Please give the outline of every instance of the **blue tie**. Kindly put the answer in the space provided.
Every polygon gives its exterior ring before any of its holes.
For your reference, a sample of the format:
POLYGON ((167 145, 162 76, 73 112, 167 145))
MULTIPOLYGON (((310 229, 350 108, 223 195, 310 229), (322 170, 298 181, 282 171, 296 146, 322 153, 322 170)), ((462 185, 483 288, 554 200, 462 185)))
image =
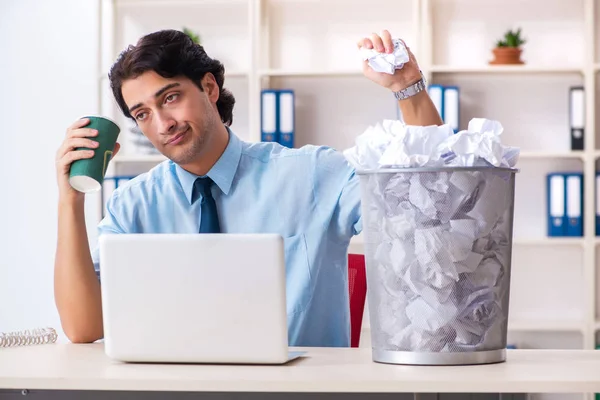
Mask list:
POLYGON ((216 204, 211 192, 211 186, 213 183, 212 178, 206 177, 204 178, 197 178, 194 184, 195 191, 201 196, 201 221, 199 233, 220 233, 220 228, 217 211, 216 204))

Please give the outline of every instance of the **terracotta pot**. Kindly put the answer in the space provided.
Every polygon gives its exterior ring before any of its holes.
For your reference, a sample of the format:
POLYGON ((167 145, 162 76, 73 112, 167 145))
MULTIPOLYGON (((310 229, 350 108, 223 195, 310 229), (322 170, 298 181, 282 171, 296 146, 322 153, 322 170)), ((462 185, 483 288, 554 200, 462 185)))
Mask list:
POLYGON ((520 58, 522 52, 522 48, 506 47, 497 47, 492 50, 495 58, 488 63, 493 64, 525 64, 520 58))

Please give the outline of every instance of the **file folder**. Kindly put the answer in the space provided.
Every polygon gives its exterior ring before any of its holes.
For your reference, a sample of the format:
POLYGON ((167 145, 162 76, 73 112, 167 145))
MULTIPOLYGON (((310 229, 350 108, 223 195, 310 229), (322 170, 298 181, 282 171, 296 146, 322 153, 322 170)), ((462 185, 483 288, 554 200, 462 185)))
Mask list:
POLYGON ((444 88, 443 95, 443 121, 450 126, 456 134, 459 130, 460 117, 459 108, 459 88, 456 86, 448 86, 444 88))
POLYGON ((261 91, 261 141, 266 142, 277 142, 279 138, 277 136, 277 114, 278 116, 277 107, 278 102, 277 99, 277 91, 273 90, 265 90, 267 89, 261 91))
POLYGON ((571 142, 571 150, 584 150, 585 116, 585 94, 583 86, 575 86, 570 88, 569 109, 570 136, 571 142))
POLYGON ((444 105, 443 101, 444 97, 444 87, 441 85, 433 84, 428 87, 428 93, 438 112, 442 120, 444 120, 444 105))
POLYGON ((560 173, 552 173, 547 175, 547 209, 548 213, 547 224, 547 235, 552 237, 557 236, 566 236, 566 208, 565 195, 566 189, 565 176, 560 173))
POLYGON ((294 106, 295 106, 294 90, 280 90, 278 94, 278 119, 279 123, 278 130, 279 143, 284 146, 291 148, 294 148, 295 116, 294 106))
POLYGON ((583 212, 583 173, 570 173, 566 174, 566 202, 567 224, 567 236, 583 236, 583 220, 582 216, 583 212))

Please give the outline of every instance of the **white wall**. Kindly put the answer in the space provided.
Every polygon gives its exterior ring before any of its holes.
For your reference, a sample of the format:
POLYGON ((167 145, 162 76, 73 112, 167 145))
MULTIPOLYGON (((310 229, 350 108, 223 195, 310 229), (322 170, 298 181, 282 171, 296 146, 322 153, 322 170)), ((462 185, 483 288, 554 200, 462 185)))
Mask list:
MULTIPOLYGON (((0 157, 0 332, 29 329, 41 326, 54 326, 64 340, 53 298, 53 265, 56 241, 57 195, 54 162, 55 153, 62 141, 67 127, 82 114, 97 112, 97 78, 98 5, 96 0, 0 0, 0 112, 0 131, 3 153, 0 157)), ((95 215, 89 211, 88 225, 91 240, 95 240, 95 215)), ((88 209, 94 205, 88 201, 88 209)))

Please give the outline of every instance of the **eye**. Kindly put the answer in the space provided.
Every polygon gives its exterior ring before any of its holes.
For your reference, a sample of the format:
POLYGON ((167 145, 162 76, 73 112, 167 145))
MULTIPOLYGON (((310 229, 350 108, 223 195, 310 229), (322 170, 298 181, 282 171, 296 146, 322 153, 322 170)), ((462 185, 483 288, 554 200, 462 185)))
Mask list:
POLYGON ((174 93, 169 95, 164 100, 168 103, 172 102, 177 99, 177 98, 179 95, 178 93, 174 93))
POLYGON ((145 118, 147 113, 145 112, 142 112, 138 113, 135 117, 135 119, 139 121, 143 121, 145 118))

